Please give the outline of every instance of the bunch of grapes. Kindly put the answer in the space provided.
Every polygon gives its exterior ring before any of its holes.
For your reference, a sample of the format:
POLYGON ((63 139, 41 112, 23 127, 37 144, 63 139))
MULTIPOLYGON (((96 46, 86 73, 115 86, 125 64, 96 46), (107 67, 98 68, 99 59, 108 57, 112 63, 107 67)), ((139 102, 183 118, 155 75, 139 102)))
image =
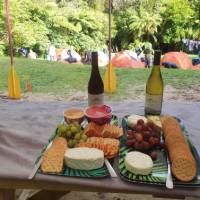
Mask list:
POLYGON ((127 146, 146 153, 150 154, 150 155, 154 161, 155 160, 157 159, 157 153, 155 150, 155 149, 164 147, 163 146, 163 143, 161 143, 160 138, 160 130, 151 122, 143 123, 145 122, 141 119, 139 120, 138 120, 136 125, 131 129, 128 130, 127 135, 126 144, 127 146))
POLYGON ((87 137, 83 132, 82 128, 80 124, 76 122, 69 124, 59 124, 57 127, 57 132, 58 136, 65 137, 67 141, 69 149, 70 148, 76 147, 77 144, 84 142, 87 140, 87 137))

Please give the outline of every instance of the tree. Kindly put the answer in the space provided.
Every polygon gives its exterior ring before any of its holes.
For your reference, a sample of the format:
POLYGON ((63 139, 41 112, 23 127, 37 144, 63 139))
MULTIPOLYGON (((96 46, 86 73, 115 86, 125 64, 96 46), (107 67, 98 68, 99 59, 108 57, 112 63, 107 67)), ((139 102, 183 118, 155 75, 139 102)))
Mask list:
POLYGON ((142 41, 150 41, 151 37, 154 41, 157 41, 155 34, 156 32, 157 34, 157 27, 161 25, 162 19, 160 15, 155 13, 151 13, 146 11, 142 8, 141 7, 138 13, 133 13, 133 14, 128 21, 128 23, 129 31, 132 32, 132 35, 136 34, 137 35, 136 39, 141 38, 142 41))
POLYGON ((159 30, 159 39, 162 45, 169 46, 170 44, 170 49, 175 50, 180 50, 180 43, 182 39, 183 38, 188 36, 190 28, 194 25, 194 16, 195 16, 194 12, 191 8, 190 3, 186 0, 175 0, 177 1, 172 0, 168 0, 166 4, 166 10, 162 14, 163 21, 159 30))

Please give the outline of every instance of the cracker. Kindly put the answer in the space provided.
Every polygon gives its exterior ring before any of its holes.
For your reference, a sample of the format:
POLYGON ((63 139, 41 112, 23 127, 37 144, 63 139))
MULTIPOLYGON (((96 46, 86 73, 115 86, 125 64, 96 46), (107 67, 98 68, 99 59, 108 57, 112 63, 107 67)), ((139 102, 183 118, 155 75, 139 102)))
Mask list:
POLYGON ((165 139, 165 141, 169 154, 170 159, 172 164, 172 172, 173 174, 178 180, 186 182, 193 180, 196 175, 197 170, 196 163, 196 162, 192 154, 189 146, 186 141, 183 133, 178 122, 175 118, 171 117, 167 117, 162 120, 163 131, 165 139))
POLYGON ((52 146, 43 153, 43 159, 41 165, 41 170, 46 173, 59 173, 62 171, 63 167, 63 165, 64 155, 67 148, 67 143, 66 139, 61 137, 56 137, 58 138, 55 138, 52 144, 52 146))

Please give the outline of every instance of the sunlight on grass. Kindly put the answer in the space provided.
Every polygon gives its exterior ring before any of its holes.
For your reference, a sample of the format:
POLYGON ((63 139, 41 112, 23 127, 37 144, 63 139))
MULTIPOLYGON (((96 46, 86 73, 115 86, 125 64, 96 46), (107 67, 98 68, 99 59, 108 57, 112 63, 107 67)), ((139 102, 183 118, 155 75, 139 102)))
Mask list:
MULTIPOLYGON (((25 92, 26 88, 25 83, 25 76, 29 76, 30 81, 33 94, 34 93, 48 93, 62 95, 67 97, 77 92, 81 91, 87 94, 87 87, 88 81, 90 74, 91 67, 88 65, 65 64, 56 62, 50 62, 42 60, 33 60, 17 58, 15 60, 16 71, 20 78, 22 92, 25 92)), ((117 89, 116 93, 108 97, 112 100, 119 100, 124 99, 131 98, 131 96, 144 95, 145 85, 147 79, 150 72, 150 69, 116 69, 117 79, 117 89)), ((165 85, 169 85, 177 89, 188 89, 192 86, 200 86, 200 71, 194 70, 181 70, 175 69, 171 70, 167 69, 162 69, 162 73, 165 85)), ((9 65, 9 58, 5 57, 0 58, 0 91, 7 91, 7 80, 9 65)), ((105 68, 100 68, 101 73, 103 78, 105 68)))

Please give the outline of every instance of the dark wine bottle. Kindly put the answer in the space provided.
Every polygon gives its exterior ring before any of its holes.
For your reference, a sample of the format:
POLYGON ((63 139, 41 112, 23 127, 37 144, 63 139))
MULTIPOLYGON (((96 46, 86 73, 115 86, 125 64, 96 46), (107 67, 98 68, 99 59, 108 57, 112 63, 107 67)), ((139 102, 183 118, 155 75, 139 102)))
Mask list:
POLYGON ((97 105, 105 103, 104 102, 104 86, 103 81, 100 74, 98 64, 98 52, 92 52, 92 68, 90 78, 88 84, 88 104, 89 106, 93 105, 97 105))
POLYGON ((145 114, 148 115, 148 114, 153 115, 160 115, 161 113, 162 107, 163 95, 164 85, 161 73, 160 66, 161 51, 157 50, 156 52, 155 50, 154 61, 154 65, 152 69, 151 73, 147 81, 146 86, 146 90, 145 109, 145 114))

